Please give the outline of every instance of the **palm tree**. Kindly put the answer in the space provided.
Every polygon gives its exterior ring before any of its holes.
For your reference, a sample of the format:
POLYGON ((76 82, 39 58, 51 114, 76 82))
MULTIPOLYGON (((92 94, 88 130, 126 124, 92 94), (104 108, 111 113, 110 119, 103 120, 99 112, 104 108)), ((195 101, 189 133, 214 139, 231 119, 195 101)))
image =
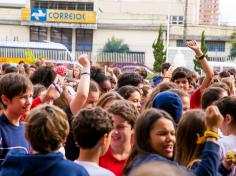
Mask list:
POLYGON ((114 52, 121 53, 125 53, 129 52, 129 46, 126 44, 124 44, 122 39, 117 39, 114 37, 113 36, 110 40, 109 38, 103 49, 103 52, 114 52))

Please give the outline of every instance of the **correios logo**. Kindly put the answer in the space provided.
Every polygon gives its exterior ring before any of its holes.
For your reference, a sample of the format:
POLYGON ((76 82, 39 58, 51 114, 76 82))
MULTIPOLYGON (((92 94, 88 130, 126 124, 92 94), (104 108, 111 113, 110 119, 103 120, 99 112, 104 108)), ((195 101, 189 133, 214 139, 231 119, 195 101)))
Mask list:
POLYGON ((48 13, 48 19, 54 19, 58 20, 56 19, 65 20, 85 20, 85 14, 78 13, 74 14, 76 13, 71 13, 55 12, 52 12, 48 13))
POLYGON ((46 21, 46 18, 47 14, 46 9, 32 9, 31 14, 31 20, 34 21, 46 21))
MULTIPOLYGON (((81 23, 96 24, 96 12, 90 11, 84 11, 66 10, 47 9, 43 9, 33 8, 34 9, 30 9, 30 19, 32 21, 56 22, 75 23, 81 23)), ((29 19, 29 17, 27 18, 28 11, 24 8, 22 11, 24 12, 22 18, 23 19, 25 20, 29 19)))

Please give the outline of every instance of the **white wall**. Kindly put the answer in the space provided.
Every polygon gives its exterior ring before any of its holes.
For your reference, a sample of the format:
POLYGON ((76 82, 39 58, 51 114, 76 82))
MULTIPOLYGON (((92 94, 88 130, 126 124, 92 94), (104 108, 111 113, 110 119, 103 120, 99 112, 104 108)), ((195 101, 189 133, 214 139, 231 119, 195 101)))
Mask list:
POLYGON ((11 25, 0 25, 0 41, 29 41, 29 27, 27 26, 11 25))
POLYGON ((145 61, 147 66, 152 67, 153 62, 152 45, 153 41, 154 41, 158 34, 158 31, 150 31, 130 30, 113 30, 99 29, 94 31, 93 46, 94 51, 101 50, 105 44, 108 40, 109 37, 110 39, 113 35, 116 38, 123 39, 124 43, 128 44, 130 48, 131 51, 141 52, 145 52, 145 57, 146 55, 145 61))
MULTIPOLYGON (((185 4, 185 0, 129 0, 98 0, 95 4, 95 9, 99 14, 100 12, 100 18, 101 22, 106 21, 106 22, 110 20, 110 22, 114 23, 114 17, 116 20, 116 16, 120 16, 120 19, 126 19, 122 22, 129 20, 127 19, 133 20, 134 24, 136 20, 138 15, 140 15, 139 19, 140 18, 143 18, 145 24, 145 21, 148 15, 149 15, 153 16, 148 18, 150 19, 154 19, 158 17, 163 18, 163 15, 166 18, 169 11, 170 16, 184 16, 185 4)), ((199 9, 197 5, 198 5, 199 0, 189 0, 188 9, 188 23, 189 23, 193 24, 197 22, 198 16, 198 11, 199 9)))
POLYGON ((26 5, 26 0, 7 0, 9 1, 4 0, 0 0, 0 3, 1 7, 25 7, 26 5))

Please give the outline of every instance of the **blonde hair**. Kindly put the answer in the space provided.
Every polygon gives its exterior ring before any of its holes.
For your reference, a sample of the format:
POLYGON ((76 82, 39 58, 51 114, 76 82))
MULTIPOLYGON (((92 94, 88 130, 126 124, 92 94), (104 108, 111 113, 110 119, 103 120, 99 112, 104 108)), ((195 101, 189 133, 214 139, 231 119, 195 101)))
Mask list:
POLYGON ((231 96, 234 95, 234 91, 235 85, 234 81, 231 77, 227 77, 225 78, 221 78, 221 81, 226 84, 228 85, 229 89, 228 93, 230 97, 231 96))
POLYGON ((201 110, 191 110, 187 112, 186 112, 180 120, 179 124, 178 125, 176 136, 176 141, 175 160, 176 162, 187 167, 193 161, 200 158, 202 152, 204 148, 204 144, 196 144, 197 136, 198 133, 201 136, 203 136, 206 129, 205 122, 204 124, 204 119, 205 113, 201 110))
POLYGON ((112 92, 108 92, 104 94, 100 97, 98 101, 97 106, 104 108, 106 105, 108 103, 112 101, 119 100, 123 100, 123 97, 119 94, 117 92, 111 91, 112 92))
POLYGON ((46 105, 40 105, 35 108, 28 114, 27 119, 25 126, 25 135, 27 139, 30 143, 33 149, 34 150, 40 153, 45 154, 51 152, 57 151, 65 140, 68 134, 69 130, 69 124, 65 113, 59 108, 53 105, 49 105, 45 104, 46 105))

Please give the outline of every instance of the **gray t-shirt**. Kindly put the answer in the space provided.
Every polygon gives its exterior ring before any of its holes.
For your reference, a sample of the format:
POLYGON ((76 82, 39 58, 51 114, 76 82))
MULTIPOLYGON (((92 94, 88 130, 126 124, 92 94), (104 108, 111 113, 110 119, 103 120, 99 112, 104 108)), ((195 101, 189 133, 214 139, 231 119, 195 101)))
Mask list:
POLYGON ((93 162, 81 161, 75 160, 74 162, 78 164, 83 166, 86 169, 90 176, 114 176, 116 175, 112 172, 106 169, 101 167, 97 164, 93 162))

